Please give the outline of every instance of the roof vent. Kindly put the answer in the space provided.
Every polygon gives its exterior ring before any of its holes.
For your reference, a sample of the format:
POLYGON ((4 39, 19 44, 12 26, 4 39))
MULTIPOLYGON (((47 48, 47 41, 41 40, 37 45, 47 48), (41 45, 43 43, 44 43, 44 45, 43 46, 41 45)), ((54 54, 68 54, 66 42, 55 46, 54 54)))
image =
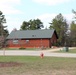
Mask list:
POLYGON ((36 35, 32 35, 32 37, 36 37, 36 35))

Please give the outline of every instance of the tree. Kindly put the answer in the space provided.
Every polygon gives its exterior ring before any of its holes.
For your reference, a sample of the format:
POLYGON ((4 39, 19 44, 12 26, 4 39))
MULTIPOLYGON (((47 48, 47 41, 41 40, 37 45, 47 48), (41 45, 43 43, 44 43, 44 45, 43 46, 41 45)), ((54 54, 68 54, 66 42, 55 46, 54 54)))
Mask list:
POLYGON ((75 15, 75 17, 74 17, 76 20, 76 11, 72 9, 72 11, 75 15))
POLYGON ((0 24, 6 23, 5 15, 3 15, 3 14, 0 10, 0 24))
POLYGON ((25 21, 23 22, 20 28, 22 30, 30 30, 41 29, 43 26, 43 22, 42 24, 41 20, 38 19, 34 20, 36 19, 32 20, 32 19, 28 21, 29 22, 25 21))
POLYGON ((76 19, 76 11, 74 10, 72 10, 73 14, 75 15, 74 18, 75 20, 71 22, 70 27, 70 45, 72 46, 76 46, 76 21, 75 23, 76 19))
POLYGON ((58 42, 62 47, 65 43, 67 35, 68 25, 66 19, 64 19, 61 13, 55 17, 52 21, 52 23, 50 23, 50 28, 49 26, 50 30, 52 28, 56 30, 59 38, 58 41, 58 42))
POLYGON ((9 34, 8 31, 9 30, 4 29, 8 26, 3 26, 4 23, 6 23, 5 15, 3 15, 3 14, 0 10, 0 48, 4 46, 6 44, 5 39, 8 34, 9 34))
POLYGON ((3 15, 3 14, 0 10, 0 36, 4 36, 8 34, 8 33, 5 32, 8 30, 4 29, 8 26, 3 26, 4 23, 6 23, 5 15, 3 15))
POLYGON ((71 33, 70 32, 71 44, 72 46, 76 46, 76 25, 74 21, 72 21, 70 29, 71 33))
POLYGON ((20 29, 23 30, 29 30, 30 25, 29 24, 28 22, 24 21, 22 24, 20 29))

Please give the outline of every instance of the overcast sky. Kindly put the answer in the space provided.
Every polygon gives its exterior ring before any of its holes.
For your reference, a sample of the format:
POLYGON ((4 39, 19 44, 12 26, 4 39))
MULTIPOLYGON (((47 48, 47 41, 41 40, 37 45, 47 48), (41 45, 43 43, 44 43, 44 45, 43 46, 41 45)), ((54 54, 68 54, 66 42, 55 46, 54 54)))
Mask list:
POLYGON ((49 25, 48 23, 51 22, 51 21, 54 17, 60 13, 62 13, 62 14, 67 20, 69 23, 73 18, 74 16, 72 12, 72 9, 76 10, 76 0, 0 0, 0 11, 2 11, 5 16, 5 17, 7 21, 6 25, 8 26, 7 28, 9 31, 10 32, 15 28, 20 29, 20 27, 23 21, 29 21, 31 19, 35 19, 39 18, 44 24, 44 27, 47 27, 48 29, 49 25))

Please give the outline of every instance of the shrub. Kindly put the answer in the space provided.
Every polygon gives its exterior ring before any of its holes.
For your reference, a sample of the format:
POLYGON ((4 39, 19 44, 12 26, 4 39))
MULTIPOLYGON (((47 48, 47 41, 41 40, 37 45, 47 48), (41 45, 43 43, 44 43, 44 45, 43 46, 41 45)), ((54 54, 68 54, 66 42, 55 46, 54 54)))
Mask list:
POLYGON ((21 47, 18 49, 25 49, 27 48, 21 47))

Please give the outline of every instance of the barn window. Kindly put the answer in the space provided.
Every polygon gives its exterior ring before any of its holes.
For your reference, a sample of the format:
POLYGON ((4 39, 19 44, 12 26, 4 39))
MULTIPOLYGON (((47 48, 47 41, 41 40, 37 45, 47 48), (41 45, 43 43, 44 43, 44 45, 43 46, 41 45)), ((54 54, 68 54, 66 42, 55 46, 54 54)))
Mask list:
POLYGON ((13 44, 18 44, 18 40, 13 40, 13 44))
POLYGON ((26 43, 30 42, 28 41, 30 40, 26 40, 26 43))

